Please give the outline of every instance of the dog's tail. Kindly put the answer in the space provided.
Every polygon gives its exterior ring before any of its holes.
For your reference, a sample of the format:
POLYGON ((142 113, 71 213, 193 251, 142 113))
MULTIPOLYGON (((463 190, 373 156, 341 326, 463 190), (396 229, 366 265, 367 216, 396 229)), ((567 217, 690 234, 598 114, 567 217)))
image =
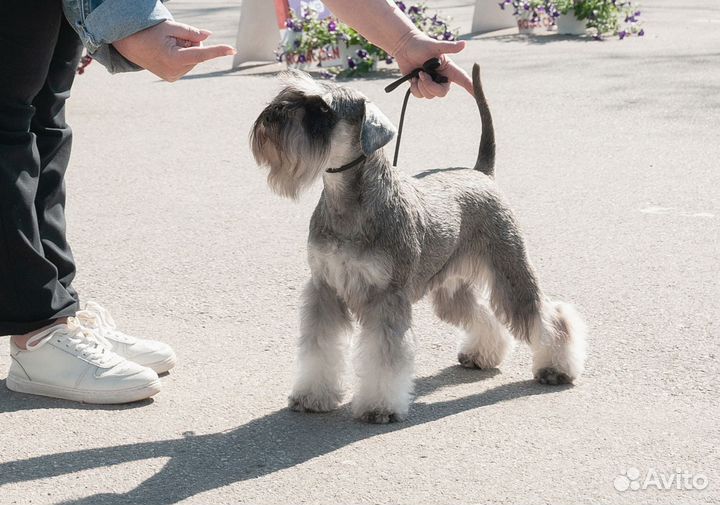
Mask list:
POLYGON ((496 145, 492 118, 482 87, 480 77, 480 66, 476 63, 473 67, 472 74, 474 95, 477 103, 481 119, 482 131, 479 149, 478 156, 474 169, 482 172, 490 177, 494 177, 495 153, 496 145))

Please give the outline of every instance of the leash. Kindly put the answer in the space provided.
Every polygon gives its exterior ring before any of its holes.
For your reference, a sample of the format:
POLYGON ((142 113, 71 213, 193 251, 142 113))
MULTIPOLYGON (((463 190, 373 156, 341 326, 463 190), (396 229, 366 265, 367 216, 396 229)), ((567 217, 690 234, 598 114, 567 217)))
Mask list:
MULTIPOLYGON (((439 58, 431 58, 425 62, 421 68, 417 68, 390 84, 385 89, 385 93, 390 93, 403 83, 419 76, 419 73, 422 71, 428 74, 435 83, 444 83, 448 82, 448 78, 437 72, 441 64, 439 58)), ((405 95, 402 106, 393 161, 393 167, 397 166, 397 162, 398 158, 406 109, 411 92, 409 87, 405 95)))
MULTIPOLYGON (((389 93, 393 91, 403 83, 418 77, 421 71, 427 73, 435 83, 444 83, 448 82, 448 78, 437 72, 441 64, 439 58, 431 58, 424 63, 421 67, 416 69, 393 82, 385 87, 385 92, 389 93)), ((399 150, 407 105, 412 90, 408 87, 403 102, 398 129, 393 162, 393 167, 397 166, 397 162, 399 154, 399 150)), ((352 168, 365 160, 367 156, 363 155, 358 158, 338 168, 330 168, 325 171, 328 173, 340 173, 352 168)))

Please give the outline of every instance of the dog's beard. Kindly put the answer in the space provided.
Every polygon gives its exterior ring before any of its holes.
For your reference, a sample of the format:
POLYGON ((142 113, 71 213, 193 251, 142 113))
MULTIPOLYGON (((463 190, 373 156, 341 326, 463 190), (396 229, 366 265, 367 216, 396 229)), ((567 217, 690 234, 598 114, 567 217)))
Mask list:
POLYGON ((329 145, 321 139, 310 139, 299 124, 295 121, 290 121, 286 124, 281 126, 272 123, 268 124, 259 118, 254 127, 251 136, 252 152, 258 164, 268 166, 270 170, 267 178, 268 184, 273 191, 281 196, 296 199, 302 191, 309 187, 319 175, 328 159, 329 151, 329 145))

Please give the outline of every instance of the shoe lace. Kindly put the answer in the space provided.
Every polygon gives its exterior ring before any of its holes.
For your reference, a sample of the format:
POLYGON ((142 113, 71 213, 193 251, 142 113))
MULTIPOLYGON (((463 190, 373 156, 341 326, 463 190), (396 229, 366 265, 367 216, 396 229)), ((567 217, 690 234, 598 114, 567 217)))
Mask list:
POLYGON ((108 347, 112 348, 112 344, 107 339, 107 337, 127 343, 132 343, 132 338, 118 330, 117 326, 109 312, 97 303, 89 300, 86 305, 85 309, 77 312, 76 316, 84 326, 88 327, 97 333, 99 336, 108 347))
POLYGON ((101 363, 111 357, 110 347, 102 336, 88 328, 83 326, 74 318, 69 318, 67 325, 60 325, 52 327, 45 331, 33 336, 27 341, 26 346, 27 350, 35 350, 45 345, 52 340, 75 352, 83 357, 93 361, 101 363))

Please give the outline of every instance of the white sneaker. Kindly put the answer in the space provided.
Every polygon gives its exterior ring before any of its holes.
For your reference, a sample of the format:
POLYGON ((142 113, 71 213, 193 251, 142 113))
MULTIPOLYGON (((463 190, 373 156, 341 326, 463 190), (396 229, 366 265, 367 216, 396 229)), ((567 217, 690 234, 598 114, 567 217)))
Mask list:
POLYGON ((11 341, 11 363, 6 385, 12 391, 52 397, 89 403, 104 404, 128 403, 145 399, 158 393, 161 388, 160 380, 154 371, 127 360, 107 349, 92 331, 82 327, 76 319, 70 318, 67 324, 58 324, 31 337, 26 344, 27 350, 21 350, 11 341))
POLYGON ((175 366, 177 358, 171 347, 161 342, 130 336, 119 331, 108 311, 95 302, 88 301, 83 309, 75 314, 82 325, 93 330, 99 335, 110 350, 129 360, 149 368, 159 374, 167 371, 175 366))

